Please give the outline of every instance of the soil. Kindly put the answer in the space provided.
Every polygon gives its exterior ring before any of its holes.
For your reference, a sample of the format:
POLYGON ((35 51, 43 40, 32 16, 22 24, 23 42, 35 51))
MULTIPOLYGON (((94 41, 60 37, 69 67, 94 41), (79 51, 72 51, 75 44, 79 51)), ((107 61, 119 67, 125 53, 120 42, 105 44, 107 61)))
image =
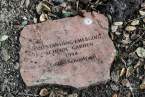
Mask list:
MULTIPOLYGON (((81 89, 77 89, 72 87, 67 86, 53 85, 37 86, 31 87, 27 87, 24 83, 21 77, 19 70, 20 66, 19 65, 19 51, 21 46, 19 42, 19 36, 21 31, 26 25, 34 23, 34 18, 37 18, 38 22, 41 22, 38 20, 40 15, 36 11, 36 7, 42 0, 0 0, 0 36, 4 35, 8 35, 8 39, 4 41, 0 41, 0 97, 42 97, 38 94, 43 87, 49 89, 50 93, 49 97, 69 97, 68 95, 77 93, 79 97, 117 97, 112 95, 116 94, 120 97, 144 97, 145 93, 145 90, 140 89, 139 87, 142 82, 145 75, 144 62, 145 62, 144 58, 141 58, 136 55, 135 50, 139 47, 145 47, 144 41, 145 37, 144 32, 144 23, 141 19, 139 14, 139 10, 144 0, 98 0, 98 2, 100 3, 95 3, 97 0, 86 0, 86 2, 80 0, 79 7, 78 9, 76 5, 77 0, 57 0, 53 0, 54 6, 52 6, 52 10, 55 6, 59 6, 61 2, 69 2, 71 1, 72 9, 71 11, 73 12, 70 16, 81 15, 81 10, 94 11, 100 12, 106 15, 110 21, 110 32, 109 30, 110 37, 114 43, 117 51, 117 55, 112 65, 111 72, 110 71, 111 79, 106 82, 98 83, 89 87, 81 89), (133 72, 131 74, 129 77, 123 76, 119 77, 118 71, 125 67, 126 68, 135 66, 139 61, 142 65, 133 72), (142 22, 138 25, 136 30, 130 33, 125 31, 125 27, 134 19, 138 18, 142 22), (115 33, 111 32, 111 25, 117 21, 121 21, 125 24, 117 30, 121 33, 119 35, 115 33), (123 41, 126 34, 129 34, 130 41, 127 45, 123 41), (123 80, 127 80, 131 83, 128 87, 123 85, 122 82, 123 80)), ((68 16, 58 11, 52 11, 52 14, 57 17, 51 16, 50 15, 50 19, 55 19, 64 18, 68 16)), ((71 96, 74 97, 76 96, 71 96)))

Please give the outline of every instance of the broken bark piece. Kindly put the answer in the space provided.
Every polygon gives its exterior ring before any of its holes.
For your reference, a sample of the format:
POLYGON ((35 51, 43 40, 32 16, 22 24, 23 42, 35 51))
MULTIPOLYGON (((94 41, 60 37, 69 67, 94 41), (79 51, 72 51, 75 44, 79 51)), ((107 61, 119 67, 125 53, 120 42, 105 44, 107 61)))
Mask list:
POLYGON ((21 75, 23 79, 27 86, 31 86, 45 84, 54 84, 67 85, 72 86, 78 88, 82 87, 86 87, 92 84, 99 82, 108 80, 110 77, 110 68, 115 56, 115 49, 113 43, 108 35, 108 22, 107 18, 103 15, 95 12, 93 16, 91 13, 85 13, 85 18, 78 16, 61 19, 57 20, 49 21, 37 24, 31 25, 26 26, 22 31, 20 37, 21 48, 20 53, 20 63, 21 67, 20 69, 21 75))

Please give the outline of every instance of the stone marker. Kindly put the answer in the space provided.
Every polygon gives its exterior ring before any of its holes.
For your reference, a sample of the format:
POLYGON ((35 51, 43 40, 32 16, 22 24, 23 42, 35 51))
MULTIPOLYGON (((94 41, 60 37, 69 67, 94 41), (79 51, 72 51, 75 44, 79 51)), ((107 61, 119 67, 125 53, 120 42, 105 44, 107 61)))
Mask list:
POLYGON ((54 84, 67 85, 72 86, 78 88, 82 87, 86 87, 90 85, 102 81, 107 81, 110 77, 110 68, 115 56, 115 49, 113 43, 110 39, 108 35, 108 20, 104 15, 96 13, 90 14, 92 13, 85 13, 85 18, 78 16, 72 17, 56 20, 44 22, 39 24, 29 25, 22 30, 20 37, 21 48, 20 53, 20 67, 21 65, 20 71, 23 79, 27 86, 31 86, 45 84, 54 84))

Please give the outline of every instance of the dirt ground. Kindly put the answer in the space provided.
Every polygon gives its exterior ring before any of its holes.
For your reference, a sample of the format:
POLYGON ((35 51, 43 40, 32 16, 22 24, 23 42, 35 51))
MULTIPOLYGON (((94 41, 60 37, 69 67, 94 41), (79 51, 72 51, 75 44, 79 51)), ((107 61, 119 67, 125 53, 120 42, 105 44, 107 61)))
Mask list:
POLYGON ((110 29, 109 33, 110 37, 114 43, 115 47, 116 47, 117 53, 116 57, 112 65, 111 72, 110 71, 111 79, 106 82, 98 83, 87 88, 79 89, 67 86, 50 85, 30 87, 26 87, 21 77, 19 70, 20 66, 19 65, 19 52, 20 48, 19 37, 21 31, 26 25, 35 23, 39 21, 40 14, 36 11, 36 7, 42 0, 0 0, 0 93, 0 97, 42 97, 38 95, 42 88, 47 88, 49 91, 49 97, 145 97, 145 61, 145 57, 138 56, 136 53, 136 49, 140 47, 145 48, 145 33, 144 35, 145 27, 145 23, 143 20, 145 15, 141 16, 139 12, 144 1, 145 0, 85 0, 79 0, 78 4, 78 0, 52 0, 53 2, 50 8, 53 11, 48 15, 48 19, 58 19, 77 15, 81 15, 81 10, 96 11, 105 14, 108 18, 110 22, 110 29), (140 21, 139 25, 134 26, 137 28, 132 31, 127 31, 126 27, 130 25, 130 23, 135 19, 140 21), (60 12, 59 7, 63 2, 70 4, 72 7, 64 12, 60 12), (118 21, 123 22, 123 25, 118 27, 117 31, 113 32, 111 28, 114 22, 118 21), (3 39, 1 39, 4 35, 7 36, 3 39), (126 69, 126 74, 124 73, 126 69))

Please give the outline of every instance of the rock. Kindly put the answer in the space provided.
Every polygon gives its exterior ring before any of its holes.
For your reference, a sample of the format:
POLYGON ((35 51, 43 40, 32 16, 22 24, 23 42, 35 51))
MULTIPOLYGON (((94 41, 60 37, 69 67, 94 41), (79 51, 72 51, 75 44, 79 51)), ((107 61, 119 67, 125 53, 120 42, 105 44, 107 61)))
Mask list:
POLYGON ((26 9, 27 8, 28 8, 30 4, 30 0, 25 0, 26 9))
POLYGON ((130 32, 131 31, 137 30, 136 29, 136 27, 134 26, 127 26, 125 29, 125 30, 130 32))
POLYGON ((122 69, 120 73, 120 77, 122 77, 126 72, 126 68, 122 68, 122 69))
POLYGON ((143 45, 145 45, 145 40, 143 40, 143 45))
POLYGON ((145 90, 145 79, 143 79, 142 83, 140 85, 140 89, 145 90))
POLYGON ((39 94, 39 95, 43 97, 48 95, 49 93, 47 89, 45 88, 41 89, 41 90, 39 94))
POLYGON ((47 14, 42 13, 40 16, 39 20, 42 22, 46 21, 48 18, 47 14))
POLYGON ((122 85, 128 87, 130 87, 130 83, 128 79, 123 79, 121 82, 122 85))
POLYGON ((118 91, 119 90, 119 86, 117 86, 117 85, 112 83, 110 86, 111 87, 113 91, 118 91))
POLYGON ((136 50, 137 55, 142 58, 145 58, 145 49, 141 47, 138 47, 136 50))
POLYGON ((139 20, 135 20, 131 22, 131 25, 134 26, 139 25, 139 20))
POLYGON ((120 34, 121 36, 121 32, 116 31, 115 34, 119 36, 120 34))
POLYGON ((20 65, 21 64, 17 63, 14 65, 14 69, 19 70, 20 69, 20 65))
POLYGON ((112 72, 111 73, 111 80, 116 81, 114 82, 118 82, 120 77, 119 74, 120 72, 115 73, 114 71, 112 72))
POLYGON ((145 88, 145 84, 141 84, 140 87, 140 89, 144 90, 145 88))
POLYGON ((140 15, 143 16, 145 15, 145 8, 143 8, 139 10, 140 15))
POLYGON ((114 32, 116 32, 118 28, 118 26, 112 25, 111 27, 111 31, 114 32))
POLYGON ((111 96, 114 97, 118 97, 117 93, 115 93, 111 96))
POLYGON ((143 22, 145 23, 145 18, 143 18, 143 22))
POLYGON ((0 42, 7 40, 9 36, 7 35, 4 35, 0 36, 0 42))
POLYGON ((68 97, 78 97, 78 95, 79 94, 76 93, 68 95, 68 97))
POLYGON ((109 37, 108 32, 108 22, 107 18, 103 15, 98 13, 93 13, 94 15, 90 13, 85 13, 85 18, 78 16, 72 17, 56 20, 52 20, 37 24, 29 25, 22 30, 20 37, 21 48, 20 53, 20 69, 21 75, 23 79, 27 86, 31 86, 45 84, 54 84, 67 85, 72 86, 78 88, 82 87, 86 87, 92 84, 110 79, 110 68, 115 56, 116 52, 113 43, 109 37))
POLYGON ((119 22, 114 22, 113 24, 116 26, 122 26, 123 24, 123 22, 121 21, 119 22))
POLYGON ((8 50, 7 50, 4 48, 2 48, 1 55, 2 53, 2 58, 4 61, 8 61, 10 58, 10 54, 9 56, 8 50))
POLYGON ((34 23, 37 23, 37 21, 38 23, 37 18, 34 17, 33 20, 34 23))

